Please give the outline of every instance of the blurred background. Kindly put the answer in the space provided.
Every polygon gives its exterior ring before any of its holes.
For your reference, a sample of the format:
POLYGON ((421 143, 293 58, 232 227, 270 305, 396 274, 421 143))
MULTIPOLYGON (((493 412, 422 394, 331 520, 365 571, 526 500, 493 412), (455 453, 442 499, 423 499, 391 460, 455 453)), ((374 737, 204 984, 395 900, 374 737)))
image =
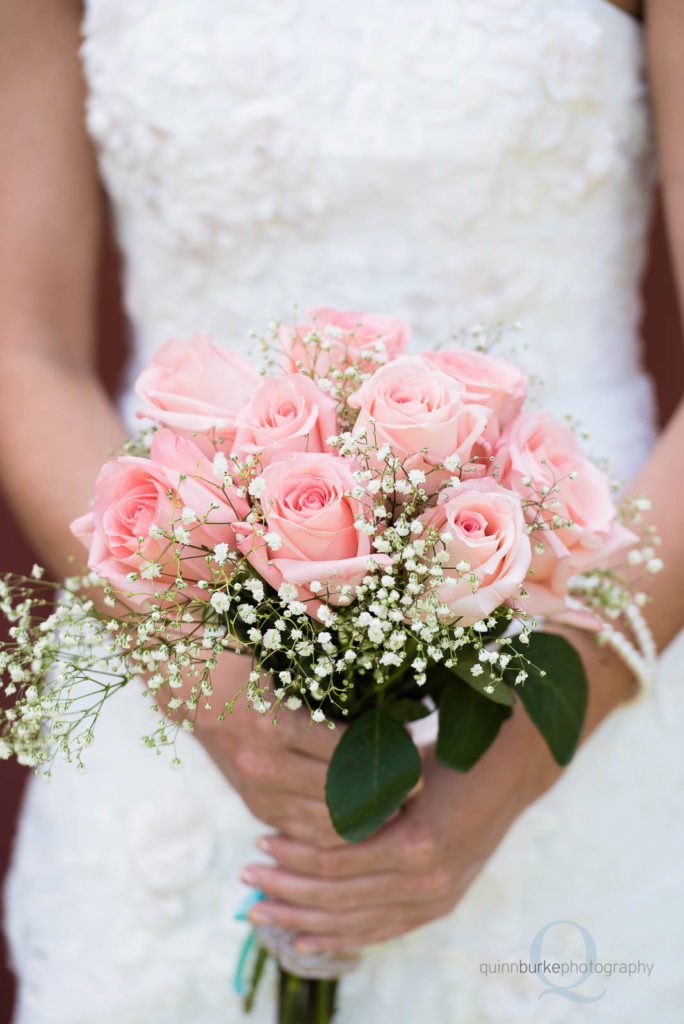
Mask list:
MULTIPOLYGON (((644 299, 643 336, 645 340, 645 362, 656 380, 661 423, 666 422, 684 391, 684 347, 661 210, 657 204, 654 219, 650 259, 643 283, 644 299)), ((98 325, 99 371, 110 393, 116 393, 126 358, 127 327, 121 304, 119 265, 111 230, 107 229, 102 244, 98 325)), ((0 877, 4 877, 10 854, 14 831, 27 771, 12 762, 0 762, 0 877)), ((28 574, 35 559, 0 498, 0 570, 28 574)), ((0 1024, 10 1024, 14 995, 13 980, 3 945, 0 951, 0 1024)), ((4 634, 5 624, 0 622, 0 635, 4 634)))

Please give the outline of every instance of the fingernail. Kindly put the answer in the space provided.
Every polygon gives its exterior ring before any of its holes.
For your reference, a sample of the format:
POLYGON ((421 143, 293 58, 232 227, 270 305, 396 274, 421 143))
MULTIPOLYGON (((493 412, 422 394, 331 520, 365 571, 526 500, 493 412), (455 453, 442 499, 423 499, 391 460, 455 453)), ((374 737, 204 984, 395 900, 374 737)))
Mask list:
POLYGON ((257 873, 254 869, 247 867, 249 868, 244 868, 241 872, 240 877, 243 882, 248 885, 256 885, 258 881, 257 873))
POLYGON ((257 924, 261 923, 265 923, 271 920, 271 915, 268 910, 260 905, 256 905, 250 909, 247 915, 248 919, 253 923, 257 924))
POLYGON ((310 941, 302 940, 297 940, 294 947, 296 951, 303 954, 316 952, 317 948, 316 944, 310 941))
POLYGON ((257 847, 263 852, 270 854, 272 850, 271 843, 267 837, 261 837, 257 843, 257 847))

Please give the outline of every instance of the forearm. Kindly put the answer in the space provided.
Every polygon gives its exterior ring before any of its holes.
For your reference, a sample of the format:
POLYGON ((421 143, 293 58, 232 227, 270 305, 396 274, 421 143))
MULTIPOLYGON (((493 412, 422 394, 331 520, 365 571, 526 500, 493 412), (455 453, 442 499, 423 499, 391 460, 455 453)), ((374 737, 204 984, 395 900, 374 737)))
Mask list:
MULTIPOLYGON (((684 547, 675 496, 679 481, 684 475, 684 405, 683 403, 659 439, 646 463, 628 488, 628 495, 645 495, 651 500, 653 508, 644 518, 655 525, 662 542, 655 554, 665 563, 662 571, 637 584, 651 599, 643 611, 654 636, 658 649, 662 650, 684 625, 684 588, 682 584, 684 565, 684 547)), ((586 739, 600 723, 614 708, 636 696, 639 685, 630 669, 609 646, 597 644, 594 634, 576 629, 561 629, 582 657, 589 683, 589 697, 582 740, 586 739)), ((644 572, 639 566, 635 572, 644 572)))
POLYGON ((80 55, 82 4, 76 0, 24 0, 0 5, 0 79, 0 163, 2 170, 0 209, 3 239, 0 256, 0 483, 40 561, 58 578, 83 567, 84 551, 69 533, 69 521, 87 510, 96 473, 109 452, 119 444, 123 430, 95 375, 94 316, 102 211, 95 157, 84 123, 85 90, 80 55))
POLYGON ((652 502, 653 510, 646 514, 648 522, 655 525, 662 542, 655 552, 665 565, 661 572, 644 582, 643 590, 651 596, 651 601, 643 611, 655 638, 658 649, 662 650, 684 626, 684 538, 682 534, 680 505, 678 497, 684 478, 684 401, 658 440, 648 460, 629 487, 629 494, 644 495, 652 502))
MULTIPOLYGON (((684 626, 684 544, 679 517, 677 494, 684 472, 684 402, 657 442, 651 455, 628 489, 630 495, 646 495, 654 507, 645 517, 656 526, 662 541, 656 552, 664 564, 663 571, 639 584, 652 600, 643 610, 660 651, 684 626)), ((589 685, 588 703, 581 740, 585 741, 613 709, 638 695, 638 683, 630 669, 608 645, 598 645, 594 634, 576 629, 560 628, 547 624, 544 628, 553 629, 565 635, 579 653, 584 665, 589 685)), ((550 786, 562 773, 551 757, 544 743, 519 704, 507 735, 507 741, 512 747, 511 756, 525 766, 527 785, 523 787, 524 800, 534 799, 550 786)))
POLYGON ((49 353, 56 348, 15 335, 14 342, 2 346, 0 358, 0 478, 8 501, 41 562, 58 578, 82 570, 86 552, 70 533, 69 523, 88 509, 95 478, 102 463, 121 442, 124 432, 115 410, 93 372, 67 359, 62 360, 49 353))
MULTIPOLYGON (((680 310, 684 310, 684 113, 681 102, 684 79, 684 7, 679 0, 649 0, 647 26, 649 73, 657 135, 662 188, 675 277, 680 303, 680 310)), ((664 569, 653 581, 649 589, 654 601, 645 612, 660 649, 666 645, 684 625, 684 542, 681 529, 678 495, 684 476, 684 403, 682 403, 658 442, 650 458, 629 489, 631 493, 644 493, 653 503, 652 520, 657 526, 663 542, 658 554, 664 563, 664 569)))

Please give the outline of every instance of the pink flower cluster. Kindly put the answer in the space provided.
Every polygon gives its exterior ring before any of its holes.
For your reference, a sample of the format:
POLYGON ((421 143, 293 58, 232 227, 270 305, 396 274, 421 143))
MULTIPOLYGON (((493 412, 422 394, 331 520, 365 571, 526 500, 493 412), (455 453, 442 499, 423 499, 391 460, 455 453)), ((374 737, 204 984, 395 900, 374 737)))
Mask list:
MULTIPOLYGON (((529 595, 523 606, 531 613, 562 617, 567 611, 568 578, 602 565, 636 538, 618 523, 607 478, 585 457, 573 432, 541 412, 523 412, 528 380, 512 362, 483 353, 455 348, 406 355, 409 327, 397 318, 321 308, 309 311, 305 323, 279 327, 281 374, 264 377, 249 360, 214 345, 206 333, 166 343, 135 383, 142 405, 139 414, 160 424, 148 458, 121 457, 105 465, 97 481, 93 511, 72 525, 89 550, 89 567, 121 592, 135 592, 141 602, 180 577, 191 594, 199 581, 212 579, 212 555, 218 545, 244 556, 275 591, 288 583, 314 608, 322 592, 329 604, 348 604, 371 562, 388 566, 393 558, 372 542, 384 523, 373 520, 374 530, 359 529, 359 522, 372 520, 373 501, 359 495, 359 462, 331 442, 340 433, 340 410, 332 384, 353 367, 360 374, 358 387, 346 400, 353 438, 364 438, 371 452, 370 464, 381 477, 388 452, 399 459, 407 479, 420 481, 426 495, 414 532, 438 530, 447 553, 437 597, 464 626, 480 620, 503 603, 517 603, 522 585, 529 595), (236 478, 235 465, 252 465, 252 484, 236 478)), ((367 498, 379 494, 365 479, 367 498)))
POLYGON ((163 429, 154 434, 149 458, 123 456, 105 464, 97 477, 92 510, 71 524, 72 531, 89 550, 88 567, 121 594, 132 594, 130 604, 140 605, 177 579, 183 580, 188 594, 197 595, 197 581, 210 579, 212 574, 205 555, 221 542, 236 547, 231 524, 241 519, 248 511, 247 503, 232 486, 222 488, 213 482, 212 466, 195 443, 167 429, 163 429))

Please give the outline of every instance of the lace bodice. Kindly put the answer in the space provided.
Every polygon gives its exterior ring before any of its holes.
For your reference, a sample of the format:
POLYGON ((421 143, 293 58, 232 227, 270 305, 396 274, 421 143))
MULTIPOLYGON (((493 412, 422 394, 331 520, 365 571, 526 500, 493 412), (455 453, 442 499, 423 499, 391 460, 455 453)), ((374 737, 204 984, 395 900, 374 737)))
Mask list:
POLYGON ((648 411, 649 400, 638 374, 636 281, 641 268, 652 164, 638 25, 602 0, 372 0, 284 0, 278 4, 262 0, 88 0, 82 52, 89 86, 88 125, 99 149, 102 172, 113 202, 126 265, 126 300, 141 361, 169 336, 208 329, 225 345, 240 347, 272 317, 291 318, 295 304, 362 308, 405 316, 413 324, 416 345, 433 344, 474 323, 523 322, 530 368, 546 382, 545 402, 561 414, 572 410, 596 436, 603 454, 642 451, 647 431, 623 420, 618 435, 611 427, 627 390, 648 411))

